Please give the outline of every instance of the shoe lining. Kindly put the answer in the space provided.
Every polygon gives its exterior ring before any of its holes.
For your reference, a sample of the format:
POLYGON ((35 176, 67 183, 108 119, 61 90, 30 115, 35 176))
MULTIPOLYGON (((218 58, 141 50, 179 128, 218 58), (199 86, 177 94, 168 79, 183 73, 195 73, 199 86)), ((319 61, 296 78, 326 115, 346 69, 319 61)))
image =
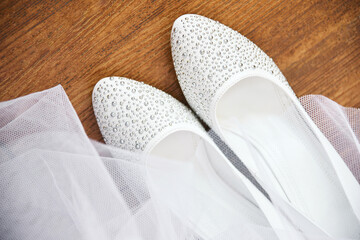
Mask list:
POLYGON ((325 150, 314 134, 293 102, 283 90, 267 79, 259 77, 250 77, 240 81, 226 92, 219 101, 216 114, 222 134, 229 146, 233 150, 260 182, 274 186, 278 193, 288 200, 292 205, 325 230, 334 236, 349 237, 357 237, 359 232, 358 222, 352 211, 329 160, 325 150))

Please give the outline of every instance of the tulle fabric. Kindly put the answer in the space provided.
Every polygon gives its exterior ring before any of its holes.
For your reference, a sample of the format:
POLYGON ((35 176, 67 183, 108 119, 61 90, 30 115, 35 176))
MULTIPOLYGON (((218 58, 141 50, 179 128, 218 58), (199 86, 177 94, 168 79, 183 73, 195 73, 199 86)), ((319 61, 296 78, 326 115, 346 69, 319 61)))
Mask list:
POLYGON ((321 131, 327 138, 343 159, 359 183, 360 183, 360 109, 350 107, 346 108, 341 106, 335 102, 321 95, 307 95, 300 98, 301 103, 309 115, 321 131))
POLYGON ((211 188, 220 182, 209 173, 209 179, 198 179, 194 172, 192 161, 181 163, 165 159, 150 158, 128 152, 90 140, 86 135, 79 120, 66 95, 61 86, 0 104, 0 140, 1 144, 0 181, 1 200, 0 205, 0 239, 236 239, 239 235, 251 239, 276 239, 275 231, 266 225, 253 225, 245 221, 241 212, 236 212, 218 201, 221 196, 208 196, 207 192, 198 187, 211 188))
MULTIPOLYGON (((223 204, 220 194, 207 194, 216 191, 215 187, 224 184, 204 164, 196 165, 192 159, 184 162, 175 162, 170 159, 161 159, 128 152, 90 140, 87 136, 70 102, 61 86, 9 101, 0 103, 0 239, 7 239, 205 239, 332 239, 320 233, 297 231, 297 223, 288 221, 292 228, 286 229, 272 229, 264 217, 255 223, 245 221, 242 211, 232 211, 243 207, 223 204), (206 179, 198 179, 195 168, 208 172, 206 179)), ((355 176, 359 181, 359 109, 345 109, 321 96, 308 96, 301 99, 302 104, 345 161, 355 176), (342 118, 335 118, 341 114, 342 118)), ((276 209, 285 209, 280 201, 274 201, 276 209)), ((199 144, 197 154, 201 154, 203 146, 199 144)), ((278 214, 287 219, 286 214, 278 210, 278 214)), ((270 196, 275 199, 277 195, 270 190, 270 196)))

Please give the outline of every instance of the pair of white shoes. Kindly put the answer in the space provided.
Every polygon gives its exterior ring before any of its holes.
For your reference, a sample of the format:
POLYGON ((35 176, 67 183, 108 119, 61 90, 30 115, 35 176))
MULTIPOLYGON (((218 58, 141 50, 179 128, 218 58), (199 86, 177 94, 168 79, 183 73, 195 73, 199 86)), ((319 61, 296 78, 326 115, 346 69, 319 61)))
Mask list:
POLYGON ((258 216, 263 215, 271 227, 279 230, 278 237, 286 239, 280 232, 290 227, 311 235, 356 239, 360 239, 360 189, 359 185, 339 155, 315 125, 302 107, 286 80, 271 58, 253 43, 237 32, 213 20, 197 15, 183 15, 174 22, 171 37, 172 55, 177 76, 187 101, 198 116, 210 126, 243 162, 270 195, 271 202, 242 174, 233 166, 213 142, 191 110, 166 93, 140 82, 120 77, 111 77, 100 80, 96 85, 93 92, 93 106, 99 127, 106 143, 128 150, 170 158, 180 161, 187 161, 202 144, 204 153, 199 161, 207 161, 220 178, 234 191, 241 194, 236 197, 230 193, 223 193, 224 203, 239 201, 248 206, 244 213, 250 221, 259 224, 258 216))

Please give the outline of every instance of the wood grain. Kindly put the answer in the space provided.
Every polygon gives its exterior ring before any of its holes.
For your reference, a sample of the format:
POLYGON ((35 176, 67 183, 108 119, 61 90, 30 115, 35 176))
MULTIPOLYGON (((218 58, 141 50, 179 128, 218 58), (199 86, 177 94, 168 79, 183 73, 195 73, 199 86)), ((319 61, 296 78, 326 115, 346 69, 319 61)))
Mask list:
POLYGON ((185 103, 184 97, 178 84, 172 63, 169 40, 172 23, 179 16, 186 13, 194 13, 206 16, 224 23, 246 36, 272 57, 284 74, 298 96, 306 94, 322 94, 346 106, 360 108, 360 2, 356 0, 321 1, 317 0, 309 1, 204 1, 200 0, 184 1, 104 1, 84 0, 74 1, 20 0, 0 1, 0 101, 11 99, 60 84, 64 87, 82 122, 88 135, 97 140, 102 140, 91 106, 91 91, 96 82, 101 78, 112 75, 127 77, 145 82, 165 91, 185 103))

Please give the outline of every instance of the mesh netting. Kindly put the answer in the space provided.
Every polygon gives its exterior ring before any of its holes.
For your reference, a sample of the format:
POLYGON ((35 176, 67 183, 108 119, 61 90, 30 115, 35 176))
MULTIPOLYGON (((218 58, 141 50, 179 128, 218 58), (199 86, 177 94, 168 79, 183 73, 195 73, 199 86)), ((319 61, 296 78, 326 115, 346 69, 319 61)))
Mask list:
POLYGON ((359 144, 360 136, 360 110, 355 108, 346 108, 339 105, 335 102, 321 95, 308 95, 300 98, 300 100, 309 115, 321 131, 327 138, 338 152, 354 175, 358 182, 360 183, 360 142, 359 144))
MULTIPOLYGON (((242 211, 231 211, 245 207, 237 202, 230 208, 214 192, 219 190, 223 192, 227 191, 212 172, 208 171, 208 179, 199 179, 194 171, 197 166, 187 163, 179 163, 164 159, 148 158, 95 142, 88 139, 65 93, 60 86, 46 91, 37 93, 0 104, 0 140, 1 144, 0 173, 0 233, 1 239, 223 239, 234 239, 239 235, 254 239, 277 239, 276 235, 262 215, 256 221, 248 222, 242 211)), ((255 207, 255 215, 259 212, 255 207)))
MULTIPOLYGON (((54 88, 10 101, 0 103, 0 239, 7 239, 187 239, 333 239, 318 231, 305 232, 301 229, 297 230, 299 225, 293 218, 290 222, 284 209, 290 209, 284 202, 276 200, 279 196, 267 186, 266 189, 276 206, 273 214, 278 214, 288 224, 289 228, 275 229, 269 223, 267 214, 262 212, 256 201, 245 199, 241 193, 236 193, 226 186, 206 162, 204 145, 200 144, 195 154, 187 161, 181 162, 138 155, 93 141, 87 137, 81 124, 63 89, 59 86, 54 88), (204 172, 205 178, 200 178, 198 172, 204 172)), ((354 116, 351 125, 356 136, 351 143, 357 147, 351 155, 354 162, 353 172, 358 177, 358 145, 359 133, 354 116)), ((250 173, 243 165, 239 164, 244 174, 250 176, 250 173)), ((263 183, 257 183, 251 176, 250 180, 260 187, 263 183)), ((339 152, 344 148, 339 148, 331 141, 339 152)), ((305 221, 300 216, 298 221, 305 221)))

